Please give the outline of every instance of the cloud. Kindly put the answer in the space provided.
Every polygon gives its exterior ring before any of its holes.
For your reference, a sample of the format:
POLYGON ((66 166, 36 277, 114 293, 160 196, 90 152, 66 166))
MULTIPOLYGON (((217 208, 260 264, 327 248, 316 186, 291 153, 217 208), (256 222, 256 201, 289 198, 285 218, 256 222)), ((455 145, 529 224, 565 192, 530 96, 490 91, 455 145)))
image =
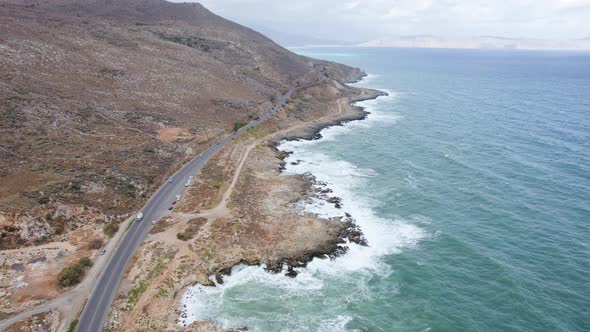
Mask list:
POLYGON ((357 41, 403 35, 438 35, 449 36, 490 35, 510 37, 549 38, 561 39, 580 38, 590 36, 590 0, 382 0, 347 1, 337 0, 308 0, 288 1, 266 0, 200 0, 201 3, 216 13, 243 24, 256 27, 264 26, 274 30, 334 40, 357 41))

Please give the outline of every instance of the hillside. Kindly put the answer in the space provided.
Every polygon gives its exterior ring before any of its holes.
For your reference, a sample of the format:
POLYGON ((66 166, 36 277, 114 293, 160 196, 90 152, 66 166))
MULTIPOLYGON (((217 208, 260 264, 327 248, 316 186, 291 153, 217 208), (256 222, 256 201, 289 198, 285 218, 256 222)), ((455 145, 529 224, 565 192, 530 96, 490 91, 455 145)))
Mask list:
POLYGON ((359 75, 360 71, 344 66, 297 56, 257 32, 219 17, 198 4, 175 4, 160 0, 52 0, 48 1, 0 0, 0 229, 2 233, 0 250, 64 239, 70 232, 88 224, 118 223, 136 211, 166 177, 175 171, 179 165, 231 131, 235 121, 248 121, 267 111, 280 95, 292 86, 315 81, 326 71, 333 79, 346 80, 359 75))

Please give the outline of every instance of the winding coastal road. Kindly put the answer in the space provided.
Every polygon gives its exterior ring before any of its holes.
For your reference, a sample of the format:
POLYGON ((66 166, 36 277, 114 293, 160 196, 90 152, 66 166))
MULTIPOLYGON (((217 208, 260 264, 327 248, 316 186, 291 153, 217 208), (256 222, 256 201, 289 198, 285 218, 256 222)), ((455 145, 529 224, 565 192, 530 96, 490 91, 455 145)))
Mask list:
POLYGON ((152 227, 152 221, 157 220, 169 213, 169 209, 178 194, 182 194, 186 189, 185 185, 191 176, 193 176, 219 151, 228 143, 249 129, 259 124, 267 119, 282 108, 293 92, 291 88, 273 109, 256 120, 241 128, 201 153, 186 164, 171 177, 169 181, 163 184, 149 200, 142 210, 144 215, 142 221, 135 221, 126 232, 105 266, 92 290, 80 317, 76 330, 80 332, 98 332, 102 331, 114 297, 117 291, 124 272, 131 258, 152 227))

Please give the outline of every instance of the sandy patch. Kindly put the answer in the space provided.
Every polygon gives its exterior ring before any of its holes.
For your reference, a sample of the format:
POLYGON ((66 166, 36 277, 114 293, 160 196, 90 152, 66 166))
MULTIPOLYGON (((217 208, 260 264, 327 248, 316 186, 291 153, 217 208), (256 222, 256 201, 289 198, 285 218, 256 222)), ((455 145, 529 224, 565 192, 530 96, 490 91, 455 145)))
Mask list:
POLYGON ((179 140, 191 140, 195 139, 198 142, 204 142, 208 140, 207 136, 193 133, 187 128, 163 128, 158 130, 158 139, 165 142, 173 142, 179 140))

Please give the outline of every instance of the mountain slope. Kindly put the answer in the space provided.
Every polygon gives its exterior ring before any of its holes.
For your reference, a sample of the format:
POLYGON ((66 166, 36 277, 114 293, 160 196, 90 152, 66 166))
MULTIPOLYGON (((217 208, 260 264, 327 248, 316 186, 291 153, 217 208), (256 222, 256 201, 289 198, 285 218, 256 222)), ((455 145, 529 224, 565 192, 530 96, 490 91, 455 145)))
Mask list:
POLYGON ((234 122, 251 120, 267 111, 279 95, 291 86, 316 80, 326 71, 334 78, 346 80, 359 75, 359 71, 344 66, 297 56, 260 34, 213 14, 199 4, 175 4, 160 0, 90 0, 70 1, 64 0, 34 1, 0 0, 0 228, 3 234, 0 248, 9 248, 63 238, 69 232, 89 223, 119 222, 132 213, 157 186, 182 163, 232 130, 234 122))

